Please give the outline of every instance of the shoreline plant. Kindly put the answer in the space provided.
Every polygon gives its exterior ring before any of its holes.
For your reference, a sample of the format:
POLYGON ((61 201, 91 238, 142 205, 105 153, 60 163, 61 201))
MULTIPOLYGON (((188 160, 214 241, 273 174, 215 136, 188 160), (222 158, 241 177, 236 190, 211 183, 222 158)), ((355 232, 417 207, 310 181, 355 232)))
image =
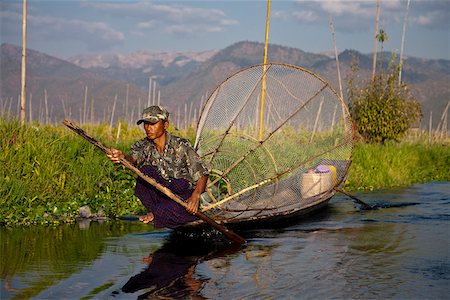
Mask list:
POLYGON ((385 75, 382 70, 372 80, 368 79, 360 83, 356 82, 356 73, 358 70, 357 62, 352 61, 352 72, 348 80, 348 97, 349 109, 351 116, 355 123, 357 132, 364 141, 371 143, 377 143, 382 144, 388 141, 399 141, 415 123, 418 123, 422 117, 421 106, 412 95, 407 85, 404 83, 399 84, 399 66, 394 63, 395 57, 393 55, 385 75))

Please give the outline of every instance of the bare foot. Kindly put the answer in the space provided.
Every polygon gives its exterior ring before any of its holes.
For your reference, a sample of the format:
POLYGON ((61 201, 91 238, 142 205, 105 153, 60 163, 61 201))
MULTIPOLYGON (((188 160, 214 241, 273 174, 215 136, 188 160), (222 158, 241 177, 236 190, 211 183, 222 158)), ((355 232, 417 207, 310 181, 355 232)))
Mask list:
POLYGON ((140 216, 139 218, 139 221, 144 222, 142 223, 146 224, 153 221, 154 217, 153 213, 150 213, 144 216, 140 216))

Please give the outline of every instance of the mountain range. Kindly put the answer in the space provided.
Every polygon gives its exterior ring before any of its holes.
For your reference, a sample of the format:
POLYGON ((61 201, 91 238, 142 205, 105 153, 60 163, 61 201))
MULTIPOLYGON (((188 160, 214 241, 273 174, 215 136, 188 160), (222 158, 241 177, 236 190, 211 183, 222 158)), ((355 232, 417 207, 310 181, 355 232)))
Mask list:
MULTIPOLYGON (((58 58, 27 48, 27 103, 31 105, 32 119, 47 122, 58 122, 67 116, 79 121, 102 122, 119 119, 135 120, 144 106, 158 102, 167 107, 178 125, 187 120, 192 121, 197 117, 201 106, 220 83, 240 70, 262 62, 264 44, 255 42, 242 41, 220 50, 197 52, 153 52, 144 50, 128 54, 105 54, 81 55, 65 59, 58 58)), ((436 60, 408 57, 404 59, 402 79, 410 88, 416 99, 421 103, 424 116, 421 127, 427 128, 430 116, 435 127, 450 98, 450 60, 436 60)), ((330 55, 305 52, 299 49, 276 45, 269 45, 267 61, 298 66, 313 72, 328 82, 338 91, 336 59, 330 55)), ((0 110, 17 114, 20 91, 21 47, 9 44, 2 44, 0 52, 0 110)), ((369 78, 372 71, 372 54, 363 54, 353 50, 345 50, 339 54, 340 69, 344 93, 346 88, 346 82, 351 70, 351 61, 357 59, 359 68, 358 77, 369 78)), ((388 65, 392 53, 382 53, 384 67, 388 65)))

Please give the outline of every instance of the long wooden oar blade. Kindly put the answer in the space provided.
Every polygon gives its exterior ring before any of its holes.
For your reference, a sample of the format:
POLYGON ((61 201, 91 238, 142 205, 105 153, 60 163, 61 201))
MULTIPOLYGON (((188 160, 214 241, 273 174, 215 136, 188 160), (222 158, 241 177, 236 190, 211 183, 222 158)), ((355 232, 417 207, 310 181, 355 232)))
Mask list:
MULTIPOLYGON (((185 208, 187 208, 187 204, 170 190, 157 182, 152 178, 146 175, 124 158, 120 159, 121 164, 133 172, 141 178, 169 197, 169 198, 185 208)), ((200 211, 196 213, 197 218, 198 217, 219 231, 232 241, 239 244, 243 244, 247 241, 240 236, 232 231, 221 225, 200 211)), ((105 154, 111 154, 110 148, 107 147, 94 138, 90 136, 82 129, 70 120, 65 119, 63 123, 65 125, 94 145, 101 149, 105 154)))
POLYGON ((346 192, 341 189, 337 188, 335 188, 336 191, 341 193, 349 197, 355 201, 359 204, 360 204, 363 210, 372 210, 376 209, 375 207, 371 206, 370 205, 351 194, 346 192))

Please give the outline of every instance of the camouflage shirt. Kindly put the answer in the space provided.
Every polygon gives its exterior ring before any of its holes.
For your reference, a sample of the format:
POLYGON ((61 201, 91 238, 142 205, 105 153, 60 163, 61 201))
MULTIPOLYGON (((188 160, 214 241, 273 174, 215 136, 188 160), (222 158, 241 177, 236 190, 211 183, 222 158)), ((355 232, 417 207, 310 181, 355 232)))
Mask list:
POLYGON ((187 139, 171 135, 167 132, 165 145, 162 154, 159 153, 154 143, 150 139, 145 138, 136 142, 131 148, 130 154, 136 161, 136 167, 140 168, 147 165, 150 165, 156 168, 162 177, 169 181, 172 178, 178 179, 180 178, 188 180, 192 185, 193 188, 195 184, 203 175, 208 175, 208 171, 202 162, 201 159, 187 139))

